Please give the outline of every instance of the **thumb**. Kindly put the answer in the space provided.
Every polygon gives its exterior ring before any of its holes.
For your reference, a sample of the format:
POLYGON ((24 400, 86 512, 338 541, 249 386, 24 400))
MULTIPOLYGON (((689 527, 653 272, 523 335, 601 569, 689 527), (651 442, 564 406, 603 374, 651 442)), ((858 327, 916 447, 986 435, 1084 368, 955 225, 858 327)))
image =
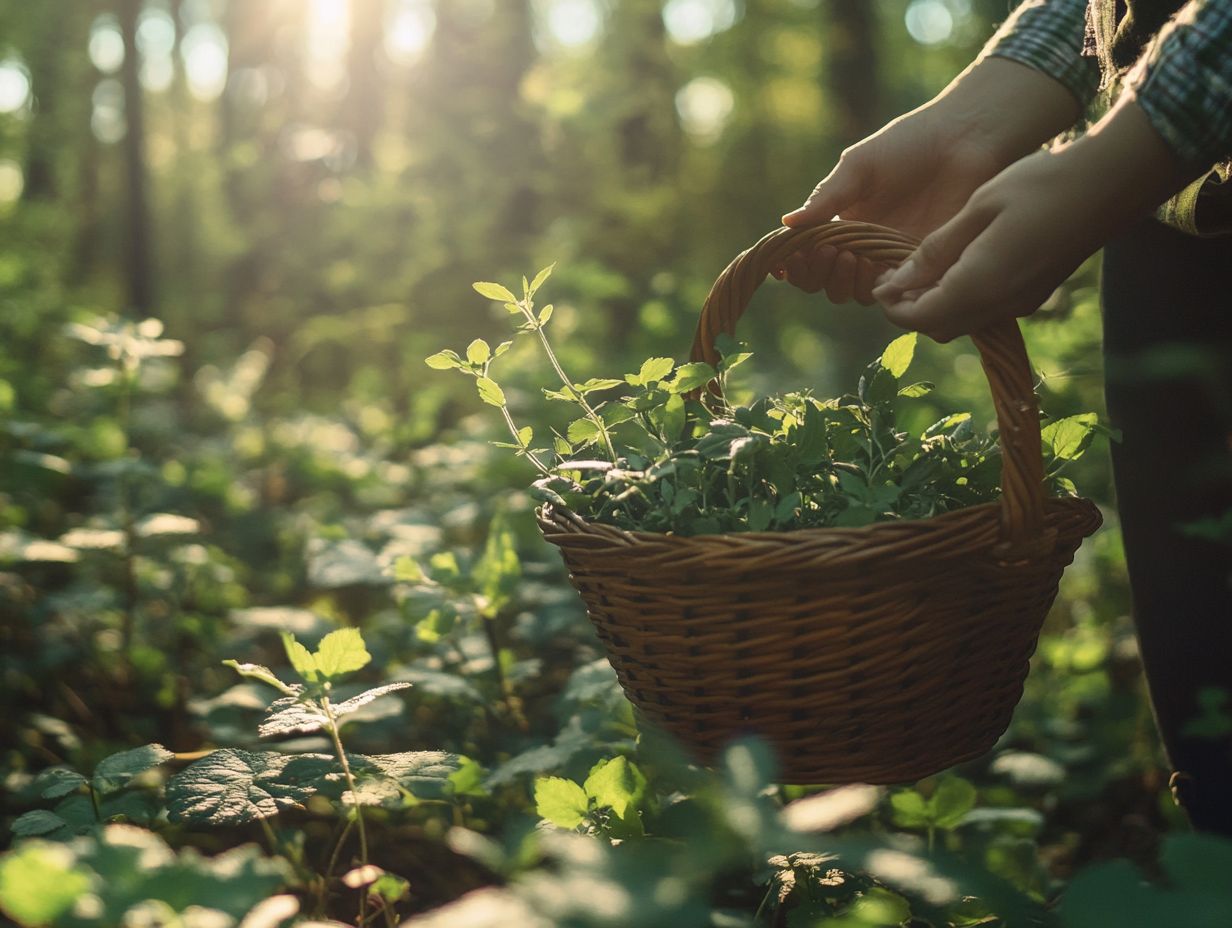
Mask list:
POLYGON ((783 224, 792 227, 805 227, 827 222, 858 199, 863 173, 857 166, 841 159, 839 163, 811 192, 802 206, 782 216, 783 224))
POLYGON ((905 292, 924 289, 935 285, 958 260, 966 248, 989 223, 990 218, 966 206, 948 222, 927 236, 910 256, 895 270, 883 276, 873 291, 874 297, 883 304, 897 302, 905 292))

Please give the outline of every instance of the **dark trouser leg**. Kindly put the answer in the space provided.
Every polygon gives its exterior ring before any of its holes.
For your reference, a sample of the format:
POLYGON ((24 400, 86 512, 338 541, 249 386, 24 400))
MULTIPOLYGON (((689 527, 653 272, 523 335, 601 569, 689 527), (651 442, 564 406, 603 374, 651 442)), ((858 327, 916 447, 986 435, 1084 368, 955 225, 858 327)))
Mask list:
POLYGON ((1178 527, 1184 523, 1219 516, 1232 508, 1232 238, 1200 240, 1178 233, 1151 220, 1105 247, 1103 289, 1108 411, 1113 426, 1123 431, 1123 443, 1112 445, 1113 469, 1142 658, 1156 719, 1174 776, 1174 792, 1196 829, 1232 836, 1232 733, 1220 734, 1207 709, 1207 738, 1194 735, 1191 721, 1202 716, 1202 692, 1218 689, 1229 693, 1222 714, 1232 717, 1232 542, 1195 538, 1178 527))

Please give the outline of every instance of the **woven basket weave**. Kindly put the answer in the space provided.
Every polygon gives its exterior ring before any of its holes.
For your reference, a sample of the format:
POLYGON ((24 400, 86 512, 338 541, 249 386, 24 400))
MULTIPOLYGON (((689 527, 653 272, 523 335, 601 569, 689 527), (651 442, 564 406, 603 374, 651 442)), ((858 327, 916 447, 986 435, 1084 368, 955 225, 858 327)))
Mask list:
MULTIPOLYGON (((559 547, 626 694, 644 718, 673 735, 699 762, 712 762, 723 745, 742 735, 759 734, 779 753, 783 783, 891 783, 915 780, 986 752, 1009 725, 1044 618, 1056 594, 1059 578, 1080 544, 1102 521, 1096 506, 1084 499, 1044 499, 1038 410, 1025 350, 1016 320, 1009 319, 974 335, 996 407, 1003 458, 1002 500, 922 520, 881 522, 864 527, 694 536, 631 532, 588 522, 566 510, 545 505, 538 513, 543 537, 559 547)), ((915 241, 889 229, 862 223, 835 222, 803 230, 777 229, 735 259, 714 283, 699 320, 691 359, 715 362, 714 337, 731 332, 763 279, 791 253, 825 243, 892 267, 914 250, 915 241)))

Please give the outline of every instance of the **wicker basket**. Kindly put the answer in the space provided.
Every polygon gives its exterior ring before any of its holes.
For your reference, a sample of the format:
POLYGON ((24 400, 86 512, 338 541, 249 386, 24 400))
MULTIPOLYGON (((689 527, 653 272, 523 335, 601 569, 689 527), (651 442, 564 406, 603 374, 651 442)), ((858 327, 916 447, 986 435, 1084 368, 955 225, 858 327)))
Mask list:
MULTIPOLYGON (((544 538, 559 547, 626 694, 645 719, 672 734, 699 762, 711 762, 726 743, 742 735, 759 734, 778 751, 784 783, 891 783, 915 780, 986 752, 1009 725, 1046 612, 1055 597, 1060 576, 1080 544, 1102 522, 1097 508, 1086 499, 1044 499, 1038 410, 1023 341, 1015 320, 1009 319, 975 335, 997 412, 1003 457, 1002 500, 922 520, 885 522, 859 527, 683 537, 622 531, 546 505, 538 514, 544 538)), ((731 332, 767 271, 801 248, 827 243, 892 267, 913 251, 916 242, 898 232, 863 223, 835 222, 803 230, 777 229, 735 259, 718 278, 702 310, 691 358, 715 362, 714 338, 731 332)))

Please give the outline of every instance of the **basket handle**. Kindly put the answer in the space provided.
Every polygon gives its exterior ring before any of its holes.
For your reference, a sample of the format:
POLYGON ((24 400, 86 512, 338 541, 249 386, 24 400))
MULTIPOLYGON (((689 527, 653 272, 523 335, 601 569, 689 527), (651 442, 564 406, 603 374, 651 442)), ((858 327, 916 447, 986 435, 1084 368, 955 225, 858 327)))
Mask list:
MULTIPOLYGON (((978 350, 996 409, 1002 453, 1000 543, 994 553, 1002 560, 1026 559, 1043 550, 1051 550, 1052 540, 1043 528, 1043 469, 1038 405, 1024 342, 1016 320, 1007 317, 970 336, 978 350)), ((719 354, 713 345, 718 334, 731 335, 759 285, 774 267, 781 265, 791 254, 825 244, 893 268, 916 250, 918 240, 883 226, 853 221, 833 221, 809 228, 778 228, 736 257, 717 278, 701 311, 691 352, 691 360, 717 364, 719 354)))

